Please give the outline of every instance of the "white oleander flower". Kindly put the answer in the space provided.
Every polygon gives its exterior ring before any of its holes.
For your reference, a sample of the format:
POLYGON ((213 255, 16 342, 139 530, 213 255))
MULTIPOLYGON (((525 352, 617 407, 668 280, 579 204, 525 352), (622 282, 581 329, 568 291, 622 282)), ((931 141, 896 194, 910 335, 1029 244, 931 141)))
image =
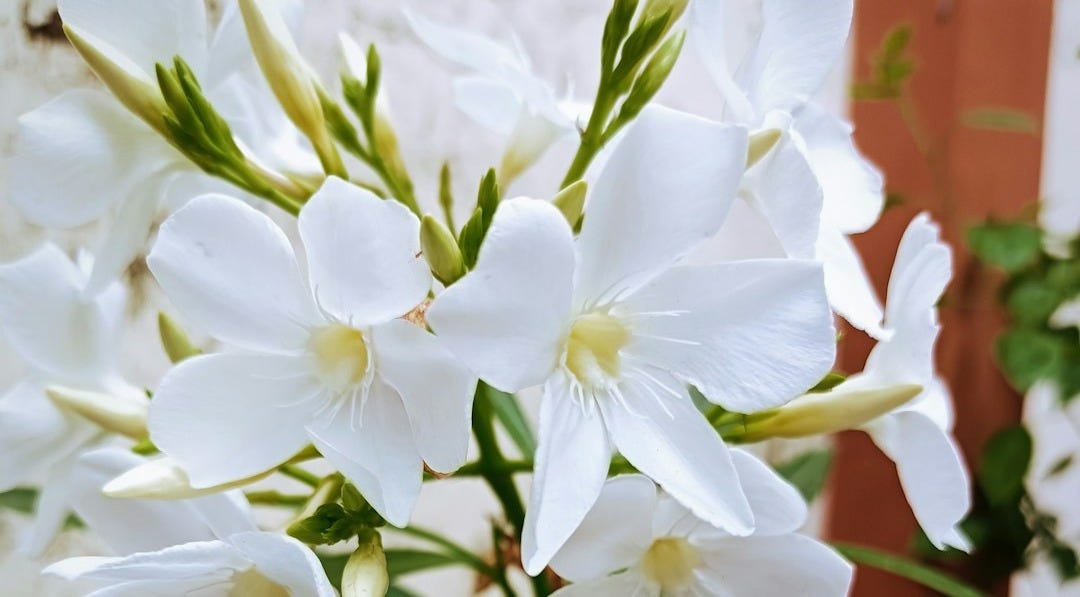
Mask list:
POLYGON ((1057 521, 1054 535, 1075 548, 1080 548, 1080 520, 1077 516, 1077 497, 1080 493, 1080 467, 1076 464, 1080 459, 1080 404, 1075 399, 1063 402, 1060 390, 1053 381, 1043 380, 1033 385, 1024 397, 1022 419, 1032 438, 1031 462, 1025 477, 1025 486, 1035 507, 1041 512, 1053 516, 1057 521), (1061 468, 1062 462, 1071 462, 1066 468, 1061 468))
POLYGON ((610 479, 582 523, 551 562, 553 570, 574 583, 554 593, 561 597, 643 597, 711 595, 744 596, 787 595, 834 597, 846 595, 852 581, 853 567, 826 545, 796 532, 806 519, 806 507, 799 493, 749 453, 733 449, 731 455, 757 523, 753 535, 737 537, 698 518, 643 475, 625 475, 610 479))
POLYGON ((745 236, 753 221, 764 217, 783 254, 799 258, 814 258, 824 263, 827 292, 834 309, 856 327, 880 338, 887 334, 881 327, 882 308, 848 235, 863 232, 876 222, 884 206, 883 175, 854 148, 851 126, 811 100, 841 58, 851 24, 852 0, 809 2, 798 0, 763 0, 760 26, 742 53, 731 47, 733 23, 742 19, 729 18, 731 0, 693 0, 690 12, 690 37, 724 98, 725 119, 747 125, 752 131, 781 133, 772 151, 748 170, 740 193, 754 210, 737 210, 727 229, 737 238, 745 236))
POLYGON ((68 488, 72 468, 81 451, 107 437, 100 427, 67 410, 62 410, 47 396, 46 387, 56 384, 107 394, 116 400, 145 408, 146 395, 122 380, 115 370, 126 296, 122 285, 115 282, 93 297, 85 296, 84 289, 88 276, 89 262, 80 268, 55 246, 48 243, 16 262, 0 265, 0 333, 27 365, 27 376, 0 398, 0 492, 24 485, 40 485, 41 491, 37 506, 37 519, 24 549, 35 554, 42 552, 61 528, 69 513, 68 488))
POLYGON ((520 47, 509 48, 485 36, 436 23, 415 12, 406 11, 406 16, 414 34, 437 54, 468 69, 471 73, 454 78, 454 92, 457 106, 477 123, 508 138, 508 143, 499 168, 499 182, 505 186, 536 161, 551 145, 575 131, 583 109, 572 102, 561 100, 547 82, 532 73, 528 58, 520 47))
POLYGON ((951 434, 953 423, 952 401, 944 382, 935 375, 933 353, 939 330, 936 306, 951 276, 951 251, 939 238, 939 228, 921 213, 909 225, 900 243, 890 278, 885 313, 885 326, 891 334, 890 340, 879 342, 870 353, 863 372, 852 376, 827 393, 807 396, 806 401, 831 399, 848 392, 915 384, 923 390, 903 406, 862 426, 878 446, 896 465, 901 484, 917 520, 928 537, 938 548, 947 545, 966 550, 967 541, 956 527, 971 505, 969 481, 961 452, 951 434))
POLYGON ((754 522, 723 442, 693 405, 685 387, 693 383, 706 397, 734 411, 749 412, 781 404, 816 382, 829 369, 835 354, 834 330, 818 264, 794 260, 759 260, 700 267, 676 267, 678 260, 718 230, 731 205, 747 150, 746 130, 651 106, 628 131, 594 185, 577 242, 563 215, 548 202, 523 198, 501 202, 472 272, 438 295, 427 312, 428 322, 444 342, 485 381, 506 392, 544 384, 534 483, 525 526, 523 553, 526 571, 536 575, 565 541, 595 501, 608 471, 612 444, 637 468, 650 476, 697 515, 736 534, 749 534, 754 522))
MULTIPOLYGON (((29 221, 44 227, 65 229, 81 226, 114 211, 112 227, 99 249, 88 292, 100 291, 120 273, 143 248, 160 205, 179 203, 201 192, 231 187, 198 171, 154 129, 106 92, 83 89, 69 91, 19 118, 19 136, 13 159, 11 201, 29 221)), ((235 4, 229 4, 213 39, 209 39, 203 0, 121 1, 61 0, 58 5, 64 24, 158 95, 154 63, 171 66, 174 56, 180 56, 192 67, 208 97, 233 126, 233 132, 243 147, 253 148, 252 158, 273 167, 286 167, 293 173, 319 167, 288 123, 258 73, 235 4)))
POLYGON ((428 331, 402 318, 426 299, 433 279, 419 252, 419 221, 400 203, 383 199, 333 176, 308 201, 299 216, 299 231, 306 255, 307 277, 305 281, 286 236, 267 216, 237 200, 215 194, 194 199, 164 223, 147 263, 171 300, 190 321, 238 351, 196 357, 183 361, 163 379, 151 404, 149 425, 152 441, 187 470, 193 487, 207 487, 251 477, 281 464, 310 442, 356 485, 385 518, 399 527, 407 522, 421 484, 423 460, 434 470, 448 473, 464 463, 467 453, 475 379, 428 331))

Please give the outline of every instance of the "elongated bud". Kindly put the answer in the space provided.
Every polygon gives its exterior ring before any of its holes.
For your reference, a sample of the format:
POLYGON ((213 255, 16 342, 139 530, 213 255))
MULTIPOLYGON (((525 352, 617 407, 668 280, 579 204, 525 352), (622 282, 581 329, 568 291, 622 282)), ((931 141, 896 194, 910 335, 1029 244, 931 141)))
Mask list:
POLYGON ((422 250, 433 274, 439 281, 448 286, 463 276, 466 272, 463 257, 460 249, 451 232, 433 216, 429 214, 423 217, 421 227, 421 244, 422 250))
POLYGON ((148 400, 144 397, 107 394, 82 390, 61 386, 49 386, 46 390, 46 394, 55 405, 62 410, 76 414, 96 424, 107 431, 121 434, 136 440, 141 440, 147 436, 147 422, 148 400))
POLYGON ((130 470, 113 479, 103 487, 102 493, 108 497, 117 498, 157 499, 165 500, 185 499, 218 493, 230 489, 247 485, 267 477, 272 473, 272 469, 254 476, 224 484, 205 488, 196 488, 192 486, 186 472, 177 462, 168 457, 149 461, 130 470))
POLYGON ((588 186, 586 180, 579 180, 560 191, 552 200, 553 204, 557 207, 567 220, 571 227, 574 227, 580 219, 583 211, 588 186))
POLYGON ((779 129, 771 128, 755 132, 750 135, 749 142, 747 160, 745 168, 748 169, 757 163, 768 154, 781 138, 782 134, 779 129))
POLYGON ((385 596, 389 586, 389 579, 385 554, 382 547, 380 534, 373 529, 366 529, 359 534, 360 544, 350 557, 343 571, 341 588, 343 597, 366 597, 385 596))
POLYGON ((923 387, 915 383, 868 390, 836 391, 804 395, 779 408, 749 415, 744 427, 733 434, 732 441, 751 442, 777 437, 793 438, 832 433, 860 427, 904 405, 923 392, 923 387))
POLYGON ((690 0, 647 0, 642 12, 641 17, 642 22, 658 17, 666 13, 670 15, 667 22, 667 28, 670 28, 681 16, 685 12, 690 0))
POLYGON ((202 351, 192 343, 184 331, 170 318, 163 312, 159 312, 158 321, 159 333, 162 345, 171 362, 175 364, 188 358, 200 354, 202 351))
POLYGON ((618 117, 620 125, 627 123, 639 113, 657 93, 667 78, 674 66, 680 54, 685 41, 686 31, 679 31, 668 37, 647 62, 640 75, 635 79, 628 95, 622 106, 618 117))
POLYGON ((327 173, 345 176, 344 166, 327 130, 313 72, 302 57, 280 13, 272 3, 264 0, 239 0, 239 5, 253 52, 265 78, 289 119, 310 139, 327 173))
POLYGON ((169 111, 163 96, 156 82, 145 72, 129 59, 107 44, 71 25, 64 24, 63 29, 69 40, 98 78, 126 108, 160 133, 167 134, 163 116, 169 111))

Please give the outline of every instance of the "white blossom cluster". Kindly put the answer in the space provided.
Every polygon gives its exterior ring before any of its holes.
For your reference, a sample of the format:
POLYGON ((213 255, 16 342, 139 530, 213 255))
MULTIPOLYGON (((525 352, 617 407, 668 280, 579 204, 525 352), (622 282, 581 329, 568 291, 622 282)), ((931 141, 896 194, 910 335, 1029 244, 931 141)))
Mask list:
POLYGON ((970 505, 967 475, 953 438, 950 398, 933 365, 938 302, 951 275, 950 252, 925 214, 912 221, 900 244, 883 308, 848 237, 872 227, 883 209, 882 177, 854 148, 851 127, 811 100, 844 50, 852 15, 852 0, 766 0, 749 48, 730 48, 724 28, 739 4, 720 0, 616 0, 603 35, 602 79, 595 103, 562 97, 532 72, 522 50, 409 13, 416 38, 460 69, 453 96, 464 113, 508 138, 465 226, 426 215, 398 154, 387 97, 377 94, 378 57, 344 36, 342 90, 323 84, 301 56, 292 35, 305 7, 291 0, 237 0, 210 32, 202 0, 60 0, 64 31, 109 91, 70 91, 21 118, 10 198, 28 219, 47 228, 69 229, 111 214, 114 228, 104 245, 73 260, 51 244, 0 268, 0 331, 26 362, 28 375, 0 399, 0 489, 38 487, 37 521, 25 549, 41 553, 73 512, 113 553, 60 561, 45 572, 98 587, 92 595, 369 595, 386 593, 389 579, 378 529, 406 528, 424 481, 467 471, 487 479, 503 506, 513 562, 535 578, 535 592, 568 595, 843 595, 851 585, 852 566, 827 545, 800 533, 808 507, 795 488, 739 444, 862 428, 893 461, 916 518, 935 546, 966 547, 957 526, 970 505), (163 342, 176 364, 150 393, 120 378, 113 350, 125 321, 121 270, 146 250, 149 269, 182 320, 216 340, 213 352, 197 351, 170 319, 163 320, 163 342), (650 103, 687 38, 714 80, 724 116, 719 122, 650 103), (321 458, 336 472, 311 482, 288 533, 257 528, 244 489, 273 474, 312 477, 305 464, 321 458), (559 140, 575 134, 582 146, 555 198, 501 197, 501 191, 559 140), (517 391, 542 388, 534 452, 514 461, 501 453, 491 426, 517 410, 517 391), (864 371, 826 388, 837 350, 836 315, 878 340, 864 371), (359 543, 341 578, 328 578, 312 546, 352 538, 359 543), (703 259, 702 246, 719 241, 743 247, 738 257, 703 259), (267 213, 282 210, 297 215, 298 247, 267 213), (533 475, 527 503, 518 499, 513 473, 533 475), (345 513, 333 526, 318 526, 332 511, 345 513), (171 214, 153 235, 153 221, 163 208, 171 214))

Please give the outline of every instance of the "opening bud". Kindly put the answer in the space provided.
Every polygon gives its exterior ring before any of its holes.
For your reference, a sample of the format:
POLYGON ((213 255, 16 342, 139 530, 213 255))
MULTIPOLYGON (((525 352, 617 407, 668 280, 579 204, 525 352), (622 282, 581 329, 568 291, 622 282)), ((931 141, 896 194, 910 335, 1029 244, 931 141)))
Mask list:
POLYGON ((148 400, 144 397, 125 395, 114 395, 81 390, 62 386, 51 386, 46 389, 46 394, 55 405, 62 410, 75 414, 96 424, 107 431, 121 434, 136 440, 141 440, 147 436, 147 422, 148 400))
POLYGON ((432 215, 428 214, 422 218, 420 237, 422 250, 434 276, 444 284, 448 286, 466 274, 463 257, 459 247, 452 234, 446 227, 432 215))
POLYGON ((748 169, 752 167, 768 154, 781 138, 782 134, 781 130, 773 128, 758 131, 751 134, 749 139, 748 154, 745 168, 748 169))
POLYGON ((389 579, 385 554, 382 547, 380 534, 373 529, 364 529, 358 535, 359 545, 347 561, 342 577, 342 597, 369 597, 386 595, 389 585, 389 579))
POLYGON ((742 442, 754 442, 776 437, 794 438, 833 433, 845 430, 858 428, 904 405, 923 392, 923 386, 915 384, 906 384, 866 390, 834 391, 804 395, 779 408, 749 415, 744 426, 731 435, 730 440, 742 442))
POLYGON ((552 200, 553 204, 557 207, 567 220, 571 227, 576 226, 582 215, 588 187, 586 180, 579 180, 560 191, 552 200))
POLYGON ((156 82, 145 72, 133 62, 108 44, 81 30, 65 23, 62 28, 71 43, 98 78, 126 108, 160 133, 168 135, 164 122, 164 115, 169 111, 163 96, 156 82))
POLYGON ((217 493, 252 483, 268 477, 273 471, 272 469, 251 477, 224 484, 202 488, 196 488, 192 486, 186 472, 176 461, 168 457, 163 457, 142 464, 120 475, 109 482, 103 487, 102 492, 105 496, 115 498, 158 499, 164 500, 187 499, 217 493))

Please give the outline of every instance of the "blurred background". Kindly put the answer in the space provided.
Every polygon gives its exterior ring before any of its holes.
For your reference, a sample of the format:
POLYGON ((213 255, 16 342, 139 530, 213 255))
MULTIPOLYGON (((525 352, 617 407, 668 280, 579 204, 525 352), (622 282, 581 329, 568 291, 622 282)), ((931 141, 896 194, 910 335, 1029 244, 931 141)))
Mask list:
MULTIPOLYGON (((978 548, 971 557, 932 552, 920 538, 891 464, 862 433, 843 433, 823 456, 829 472, 814 524, 825 537, 879 547, 946 567, 996 594, 1046 595, 1080 590, 1058 582, 1069 565, 1070 539, 1080 546, 1080 483, 1068 465, 1079 446, 1080 413, 1052 401, 1042 410, 1026 407, 1022 395, 1040 377, 1076 378, 1075 347, 1056 348, 1039 340, 1075 341, 1075 328, 1064 337, 1043 318, 1012 343, 1021 314, 1008 299, 1018 279, 1054 270, 1067 289, 1080 282, 1080 272, 1061 247, 1044 249, 1080 226, 1080 0, 857 0, 847 63, 833 75, 821 98, 854 122, 858 147, 885 173, 889 205, 879 225, 854 238, 882 297, 900 235, 913 214, 929 210, 955 248, 955 277, 941 306, 944 325, 937 361, 957 403, 957 433, 977 484, 990 482, 1018 451, 1019 493, 998 500, 996 486, 978 486, 977 505, 968 529, 978 548), (1064 545, 1034 554, 1042 516, 1049 517, 1064 545), (1055 471, 1048 482, 1031 472, 1044 460, 1055 471), (1022 415, 1027 422, 1027 443, 1014 441, 1022 415)), ((335 31, 344 28, 362 44, 376 43, 383 58, 386 89, 405 156, 425 207, 433 210, 439 168, 445 159, 452 168, 457 195, 471 194, 480 175, 499 158, 503 140, 466 119, 449 100, 452 69, 431 54, 413 37, 400 13, 402 3, 385 0, 322 0, 310 2, 302 49, 322 74, 338 71, 335 31)), ((565 93, 588 102, 595 86, 600 35, 609 0, 416 0, 408 5, 434 18, 518 43, 531 55, 537 72, 565 93)), ((66 89, 96 84, 63 36, 53 0, 0 0, 0 156, 12 154, 18 116, 66 89)), ((417 518, 482 551, 489 538, 486 525, 476 525, 497 510, 479 482, 443 481, 423 493, 417 518)), ((135 382, 152 388, 168 362, 157 346, 155 316, 169 307, 138 262, 126 274, 136 297, 129 313, 135 325, 124 346, 126 374, 135 382)), ((63 595, 62 589, 36 578, 40 563, 21 560, 11 547, 23 522, 17 513, 0 517, 0 595, 63 595)), ((710 116, 719 116, 718 96, 691 51, 686 51, 658 101, 710 116)), ((11 206, 0 201, 0 260, 10 260, 42 241, 46 233, 23 222, 11 206)), ((552 195, 571 148, 556 148, 512 188, 510 194, 552 195)), ((892 575, 860 568, 854 594, 869 596, 934 594, 892 575)), ((406 583, 432 595, 470 595, 475 587, 467 572, 449 570, 423 575, 406 583)), ((858 372, 872 343, 861 333, 846 331, 839 369, 858 372)), ((48 237, 69 249, 94 244, 109 227, 96 225, 48 237)), ((70 532, 49 552, 48 561, 93 548, 92 540, 70 532)), ((0 389, 18 376, 20 366, 0 344, 0 389)), ((747 6, 747 30, 753 26, 755 0, 739 0, 747 6)), ((5 188, 7 162, 0 162, 0 188, 5 188)), ((790 455, 795 447, 780 445, 773 455, 790 455)))

